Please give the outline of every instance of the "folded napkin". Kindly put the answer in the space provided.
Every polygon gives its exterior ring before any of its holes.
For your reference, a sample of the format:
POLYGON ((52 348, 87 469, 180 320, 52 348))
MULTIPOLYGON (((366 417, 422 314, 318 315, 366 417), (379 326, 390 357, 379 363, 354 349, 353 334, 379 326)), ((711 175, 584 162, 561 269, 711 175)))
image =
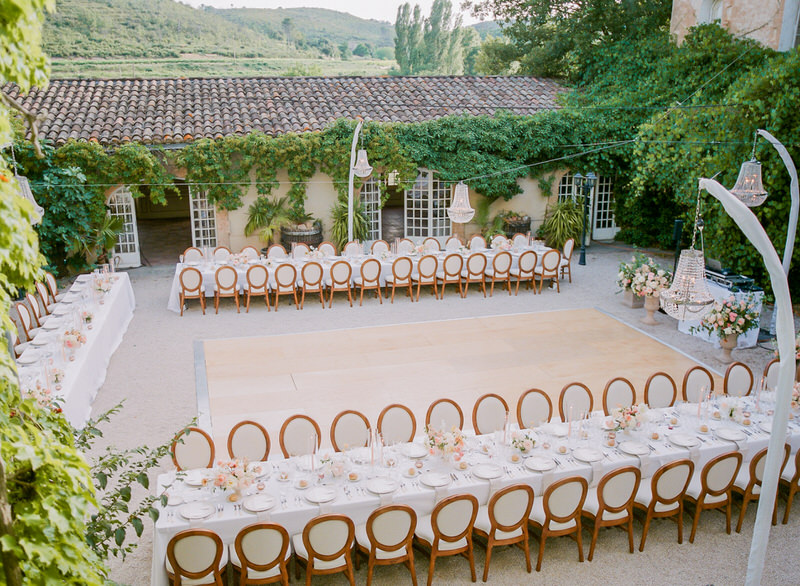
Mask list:
POLYGON ((748 457, 749 450, 749 446, 747 440, 734 440, 734 442, 737 446, 739 451, 742 455, 743 461, 747 461, 748 457))
POLYGON ((641 478, 647 478, 651 477, 653 472, 652 467, 653 460, 651 456, 647 455, 639 455, 641 478))
POLYGON ((603 473, 603 467, 600 461, 590 462, 592 469, 592 478, 590 484, 592 488, 596 487, 602 477, 603 473))
POLYGON ((491 498, 492 495, 503 487, 503 483, 501 481, 502 477, 498 478, 489 479, 490 489, 489 497, 491 498))
POLYGON ((542 493, 553 481, 553 476, 554 468, 546 471, 541 472, 542 478, 542 488, 541 486, 542 493))
POLYGON ((389 505, 393 503, 393 494, 391 493, 384 493, 380 495, 380 505, 383 506, 389 505))
POLYGON ((449 492, 447 486, 442 486, 444 487, 439 487, 435 488, 435 503, 437 503, 441 500, 449 496, 449 492))

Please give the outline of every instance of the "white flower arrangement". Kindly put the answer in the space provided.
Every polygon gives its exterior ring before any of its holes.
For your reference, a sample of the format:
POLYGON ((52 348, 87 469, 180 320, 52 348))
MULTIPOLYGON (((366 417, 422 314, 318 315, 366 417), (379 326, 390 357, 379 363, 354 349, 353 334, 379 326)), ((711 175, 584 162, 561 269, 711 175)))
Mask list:
POLYGON ((619 407, 612 410, 611 415, 613 421, 616 425, 615 430, 623 430, 636 429, 643 423, 647 421, 647 406, 643 404, 641 405, 634 404, 629 407, 619 407))
POLYGON ((511 443, 514 448, 525 454, 530 453, 536 445, 536 441, 527 432, 521 431, 514 431, 511 435, 511 443))
POLYGON ((631 291, 636 295, 641 297, 650 296, 655 296, 669 287, 671 280, 671 274, 667 271, 653 264, 645 263, 635 270, 630 286, 631 291))
POLYGON ((253 467, 248 465, 248 460, 235 458, 231 460, 218 460, 216 466, 212 480, 214 486, 224 490, 241 491, 251 486, 254 482, 256 477, 261 471, 259 467, 253 467))
POLYGON ((456 461, 460 460, 463 455, 465 447, 465 441, 463 433, 457 427, 453 427, 451 431, 447 432, 430 428, 425 426, 426 440, 430 454, 446 457, 453 456, 456 461))

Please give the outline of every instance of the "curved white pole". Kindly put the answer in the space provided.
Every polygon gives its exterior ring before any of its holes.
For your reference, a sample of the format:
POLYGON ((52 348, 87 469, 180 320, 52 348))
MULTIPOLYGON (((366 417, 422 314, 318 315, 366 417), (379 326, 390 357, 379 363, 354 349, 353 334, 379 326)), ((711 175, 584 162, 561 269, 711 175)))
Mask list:
POLYGON ((356 150, 358 138, 363 123, 363 119, 359 117, 354 133, 351 148, 348 189, 348 242, 353 241, 353 233, 354 181, 354 170, 356 158, 356 150))
POLYGON ((699 186, 720 201, 728 214, 736 223, 762 256, 772 284, 777 314, 777 343, 780 361, 775 409, 758 506, 747 569, 746 585, 758 586, 761 582, 773 510, 775 505, 780 469, 784 455, 784 448, 790 404, 796 369, 795 356, 795 335, 791 299, 787 278, 773 244, 751 210, 716 181, 708 179, 700 179, 699 186))

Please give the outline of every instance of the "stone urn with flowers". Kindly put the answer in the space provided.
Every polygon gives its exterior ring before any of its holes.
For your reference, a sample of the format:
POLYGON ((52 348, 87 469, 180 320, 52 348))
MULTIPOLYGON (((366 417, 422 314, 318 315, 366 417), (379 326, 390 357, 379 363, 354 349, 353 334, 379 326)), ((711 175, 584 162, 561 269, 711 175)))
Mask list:
POLYGON ((638 267, 634 272, 630 287, 634 295, 644 299, 644 307, 647 313, 645 317, 641 319, 642 323, 653 326, 660 324, 654 317, 655 312, 659 309, 660 305, 659 296, 661 292, 669 287, 672 276, 668 271, 651 262, 646 262, 638 267))
POLYGON ((751 297, 737 299, 732 295, 725 300, 716 302, 712 308, 703 318, 699 326, 692 328, 692 331, 704 330, 717 336, 722 350, 719 360, 725 364, 733 362, 732 351, 738 346, 738 337, 755 328, 758 322, 759 313, 755 310, 755 306, 751 297))

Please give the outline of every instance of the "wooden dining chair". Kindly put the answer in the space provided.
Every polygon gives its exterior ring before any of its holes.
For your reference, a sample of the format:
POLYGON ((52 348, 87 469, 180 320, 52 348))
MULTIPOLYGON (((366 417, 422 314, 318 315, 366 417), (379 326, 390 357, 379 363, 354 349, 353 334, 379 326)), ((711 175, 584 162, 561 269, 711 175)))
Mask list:
MULTIPOLYGON (((49 295, 49 301, 44 304, 48 306, 62 300, 66 293, 66 292, 59 293, 55 276, 50 271, 45 271, 44 275, 49 295)), ((47 311, 47 307, 45 307, 45 311, 47 311)))
POLYGON ((268 280, 269 274, 268 270, 264 265, 258 264, 253 264, 246 272, 247 289, 246 294, 246 313, 249 313, 250 304, 251 298, 260 296, 264 298, 265 304, 268 310, 271 311, 269 300, 268 280))
POLYGON ((682 384, 682 397, 684 401, 695 403, 699 402, 703 395, 714 391, 714 380, 710 372, 702 366, 697 365, 688 369, 684 376, 682 384))
MULTIPOLYGON (((764 470, 766 462, 767 448, 764 448, 753 456, 748 466, 740 467, 732 487, 732 492, 738 494, 742 497, 741 509, 736 528, 736 533, 740 532, 749 503, 760 499, 764 470)), ((784 444, 784 457, 781 464, 779 478, 783 474, 791 453, 791 448, 790 444, 784 444)), ((773 506, 773 525, 777 525, 777 506, 773 506)))
POLYGON ((30 342, 21 343, 18 332, 13 334, 13 340, 12 344, 14 352, 14 357, 19 358, 26 349, 30 347, 30 342))
POLYGON ((243 247, 240 252, 240 254, 244 255, 248 260, 253 261, 258 260, 260 255, 259 251, 253 246, 249 245, 243 247))
POLYGON ((552 537, 569 536, 577 542, 579 554, 579 561, 583 562, 581 513, 588 489, 587 480, 581 477, 568 477, 555 482, 546 489, 542 498, 535 498, 529 517, 529 525, 538 531, 539 546, 536 571, 540 572, 543 558, 546 539, 552 537))
POLYGON ((49 319, 50 315, 45 314, 40 305, 36 296, 30 292, 26 292, 25 298, 31 310, 34 324, 36 328, 43 326, 45 322, 49 319))
POLYGON ((235 268, 225 265, 218 268, 215 272, 215 279, 216 285, 214 293, 215 314, 217 315, 221 298, 233 298, 235 302, 237 313, 240 313, 238 275, 235 268))
POLYGON ((695 476, 690 482, 686 492, 686 501, 695 505, 694 517, 689 542, 693 543, 702 511, 710 509, 724 509, 726 517, 726 532, 730 535, 731 529, 732 487, 742 462, 742 453, 737 451, 724 454, 711 459, 703 468, 699 477, 695 476))
POLYGON ((234 425, 229 433, 227 441, 227 448, 229 456, 233 458, 246 459, 251 462, 262 462, 267 460, 270 452, 270 439, 267 431, 260 423, 250 420, 243 420, 234 425))
POLYGON ((572 406, 572 414, 574 418, 579 417, 581 413, 591 413, 593 409, 593 397, 589 389, 584 383, 574 382, 566 385, 562 390, 559 397, 559 413, 562 421, 566 421, 570 413, 570 406, 572 406))
POLYGON ((443 299, 447 284, 458 284, 459 295, 463 297, 463 293, 461 277, 464 263, 463 255, 456 253, 449 255, 445 258, 440 271, 437 271, 437 280, 441 286, 441 293, 440 298, 443 299))
POLYGON ((199 427, 190 426, 181 431, 173 438, 170 448, 173 462, 178 471, 212 467, 214 462, 215 448, 210 435, 199 427))
POLYGON ((511 239, 512 243, 515 248, 519 248, 528 246, 529 242, 529 237, 525 234, 519 233, 515 233, 511 239))
POLYGON ((325 306, 323 276, 323 269, 321 264, 317 262, 311 261, 304 264, 301 271, 301 280, 300 284, 302 288, 302 292, 300 306, 301 310, 304 306, 304 301, 307 293, 318 293, 323 310, 325 306))
POLYGON ((738 397, 748 396, 752 390, 753 386, 754 378, 752 371, 746 364, 737 361, 730 364, 725 373, 723 381, 723 394, 738 397))
POLYGON ((563 247, 560 263, 560 276, 562 280, 567 273, 571 284, 571 260, 575 245, 575 238, 569 238, 565 243, 563 247))
POLYGON ((390 283, 392 287, 391 298, 391 304, 394 301, 395 293, 397 287, 407 288, 407 294, 413 303, 414 299, 412 285, 412 276, 413 264, 410 258, 406 257, 397 257, 392 264, 392 274, 385 278, 387 289, 390 283))
POLYGON ((468 248, 471 250, 484 250, 487 248, 486 241, 484 237, 480 235, 474 235, 469 239, 469 243, 468 248))
POLYGON ((440 431, 448 431, 454 428, 463 429, 463 412, 456 402, 450 399, 442 398, 434 401, 429 407, 426 413, 425 424, 427 428, 439 429, 439 426, 444 426, 440 431))
POLYGON ((439 298, 437 281, 438 259, 432 255, 426 255, 419 259, 416 272, 412 274, 412 280, 416 287, 416 301, 419 301, 420 291, 422 286, 431 286, 431 292, 437 300, 439 298))
POLYGON ((411 251, 415 249, 415 245, 413 241, 407 238, 404 238, 399 240, 397 247, 397 254, 407 254, 411 252, 411 251))
POLYGON ((409 570, 414 584, 416 585, 416 575, 412 545, 417 523, 417 514, 410 506, 399 504, 380 506, 369 515, 366 524, 357 526, 355 530, 356 556, 356 569, 360 568, 358 553, 365 555, 368 559, 367 578, 366 582, 367 586, 371 585, 375 566, 400 564, 404 564, 409 570))
POLYGON ((280 260, 288 258, 287 250, 280 244, 275 243, 269 246, 267 250, 267 258, 273 260, 280 260))
POLYGON ((656 408, 664 408, 673 406, 677 396, 677 387, 675 382, 670 375, 664 372, 657 372, 650 375, 645 384, 644 391, 644 401, 651 409, 656 408))
POLYGON ((640 483, 634 501, 634 508, 644 511, 645 517, 639 551, 643 551, 652 519, 663 518, 670 518, 676 521, 678 530, 678 544, 682 543, 683 527, 684 498, 694 471, 694 463, 689 459, 681 459, 669 463, 660 467, 653 475, 649 482, 640 483))
POLYGON ((438 239, 433 237, 428 237, 423 240, 423 247, 426 252, 436 252, 441 251, 441 245, 438 239))
POLYGON ((297 271, 294 265, 288 263, 284 263, 278 265, 274 272, 275 283, 274 294, 274 300, 273 305, 276 311, 278 310, 280 296, 285 296, 289 295, 293 298, 296 309, 300 309, 297 296, 297 271))
POLYGON ((413 441, 416 431, 416 421, 412 411, 406 406, 399 404, 391 404, 383 409, 379 415, 377 422, 377 429, 386 444, 391 445, 395 443, 405 443, 413 441))
POLYGON ((543 283, 545 279, 551 280, 551 282, 556 284, 557 290, 560 294, 559 274, 560 270, 561 254, 558 250, 551 249, 542 254, 541 263, 534 268, 534 274, 539 280, 538 294, 542 292, 543 283))
POLYGON ((380 255, 383 253, 388 253, 390 249, 389 244, 384 240, 375 240, 372 244, 370 250, 372 255, 380 255))
POLYGON ((534 280, 536 267, 538 259, 536 252, 528 250, 522 253, 519 258, 517 268, 511 268, 510 273, 511 277, 517 280, 515 292, 515 296, 518 295, 520 284, 527 281, 527 288, 532 289, 536 294, 536 289, 534 280))
POLYGON ((331 267, 330 272, 330 276, 326 283, 329 289, 329 307, 332 307, 334 293, 338 291, 346 292, 351 308, 353 304, 351 284, 352 274, 352 267, 346 260, 341 260, 334 263, 331 267))
POLYGON ((460 249, 463 245, 463 244, 457 235, 452 235, 445 241, 445 251, 456 251, 460 249))
POLYGON ((367 418, 360 412, 353 410, 346 410, 339 413, 335 416, 331 425, 330 434, 331 442, 335 451, 339 452, 347 449, 367 446, 369 442, 371 427, 367 418))
POLYGON ((345 244, 342 252, 344 256, 355 256, 363 254, 363 247, 361 242, 357 241, 350 241, 345 244))
POLYGON ((209 530, 196 528, 178 532, 168 541, 167 548, 165 566, 170 583, 179 586, 183 584, 209 585, 222 586, 227 583, 226 571, 228 562, 227 548, 223 544, 222 539, 214 532, 209 530))
POLYGON ((489 296, 493 296, 493 290, 496 283, 503 283, 508 290, 508 294, 511 295, 511 271, 512 257, 510 253, 506 251, 501 251, 496 254, 493 259, 491 268, 487 268, 485 272, 485 278, 491 281, 491 286, 489 296))
POLYGON ((764 385, 764 390, 774 391, 777 389, 780 360, 779 358, 774 358, 768 362, 763 371, 764 385))
POLYGON ((488 434, 503 429, 508 419, 509 410, 507 402, 499 395, 492 393, 488 393, 479 397, 474 406, 472 414, 473 429, 476 435, 488 434))
POLYGON ((189 247, 184 250, 183 255, 183 263, 198 263, 203 261, 204 257, 203 252, 199 249, 195 247, 189 247))
POLYGON ((321 435, 320 428, 316 421, 308 416, 300 414, 296 414, 285 420, 279 432, 279 441, 282 453, 286 459, 293 456, 307 455, 313 451, 313 444, 310 439, 316 436, 316 447, 319 447, 321 440, 321 435))
POLYGON ((355 277, 355 285, 360 288, 360 298, 359 305, 363 305, 363 298, 365 290, 374 290, 379 301, 382 305, 382 297, 380 281, 381 271, 381 264, 377 259, 371 258, 364 261, 360 268, 360 276, 355 277))
POLYGON ((234 544, 230 549, 230 559, 234 574, 234 584, 241 586, 259 585, 279 582, 284 586, 288 586, 289 582, 288 568, 292 553, 289 534, 285 528, 279 524, 267 522, 257 522, 246 526, 237 533, 234 544))
POLYGON ((486 554, 482 581, 487 582, 493 548, 497 546, 516 545, 524 552, 527 572, 531 572, 531 565, 528 534, 528 520, 534 500, 534 490, 526 484, 513 484, 497 491, 491 495, 487 505, 479 507, 474 524, 474 533, 486 541, 486 554))
POLYGON ((635 391, 631 382, 627 379, 623 377, 616 377, 608 381, 603 392, 603 407, 605 415, 610 415, 611 411, 618 407, 629 407, 635 403, 635 391))
POLYGON ((479 283, 484 296, 486 298, 485 278, 485 274, 487 263, 487 258, 485 254, 477 252, 470 255, 467 259, 464 270, 462 270, 461 277, 464 284, 462 294, 462 298, 466 297, 470 283, 479 283))
POLYGON ((291 255, 293 259, 301 259, 308 256, 310 252, 310 248, 307 243, 297 242, 292 244, 291 255))
POLYGON ((31 311, 25 303, 17 302, 15 305, 16 312, 19 319, 19 323, 26 338, 26 342, 32 340, 36 334, 40 332, 40 328, 35 327, 33 317, 31 311))
POLYGON ((491 245, 490 243, 491 248, 497 248, 509 242, 508 238, 501 234, 498 234, 491 238, 491 245))
POLYGON ((326 257, 337 256, 337 251, 335 245, 329 241, 324 241, 319 245, 318 249, 322 255, 326 257))
POLYGON ((592 539, 587 560, 592 561, 600 529, 604 527, 625 526, 628 534, 629 548, 630 554, 634 553, 633 520, 633 504, 641 479, 641 472, 636 466, 628 466, 611 471, 605 475, 599 482, 596 488, 589 488, 581 513, 593 523, 592 539))
POLYGON ((213 254, 213 258, 214 262, 223 262, 228 260, 231 255, 231 251, 228 247, 224 246, 219 246, 214 249, 213 254))
POLYGON ((351 555, 354 542, 355 528, 353 522, 349 517, 339 514, 323 514, 312 519, 305 525, 302 534, 294 535, 292 539, 296 559, 295 570, 296 578, 300 579, 300 564, 306 567, 306 585, 310 586, 313 575, 328 575, 336 573, 344 573, 351 586, 355 586, 354 571, 351 555))
POLYGON ((205 289, 201 272, 197 269, 192 267, 187 267, 182 269, 179 275, 179 280, 181 288, 179 293, 180 315, 183 315, 186 300, 191 299, 199 299, 203 315, 205 315, 205 289))
POLYGON ((779 479, 779 488, 784 487, 788 489, 786 506, 782 522, 782 524, 787 524, 794 496, 800 489, 800 450, 798 450, 793 458, 791 458, 785 467, 779 479))
POLYGON ((541 425, 550 421, 553 413, 553 409, 552 402, 549 396, 540 389, 529 389, 519 397, 517 405, 517 419, 520 429, 532 428, 541 425))
MULTIPOLYGON (((37 281, 34 285, 37 293, 42 301, 42 307, 44 315, 48 315, 52 312, 53 306, 56 302, 48 303, 50 292, 49 286, 42 282, 37 281)), ((61 295, 59 301, 63 299, 66 293, 61 295)))
POLYGON ((478 502, 475 496, 468 494, 459 494, 444 498, 436 504, 431 514, 419 517, 414 536, 415 543, 429 552, 430 558, 427 585, 432 586, 436 559, 445 556, 461 555, 469 561, 472 582, 476 581, 476 574, 474 560, 472 534, 478 508, 478 502))

